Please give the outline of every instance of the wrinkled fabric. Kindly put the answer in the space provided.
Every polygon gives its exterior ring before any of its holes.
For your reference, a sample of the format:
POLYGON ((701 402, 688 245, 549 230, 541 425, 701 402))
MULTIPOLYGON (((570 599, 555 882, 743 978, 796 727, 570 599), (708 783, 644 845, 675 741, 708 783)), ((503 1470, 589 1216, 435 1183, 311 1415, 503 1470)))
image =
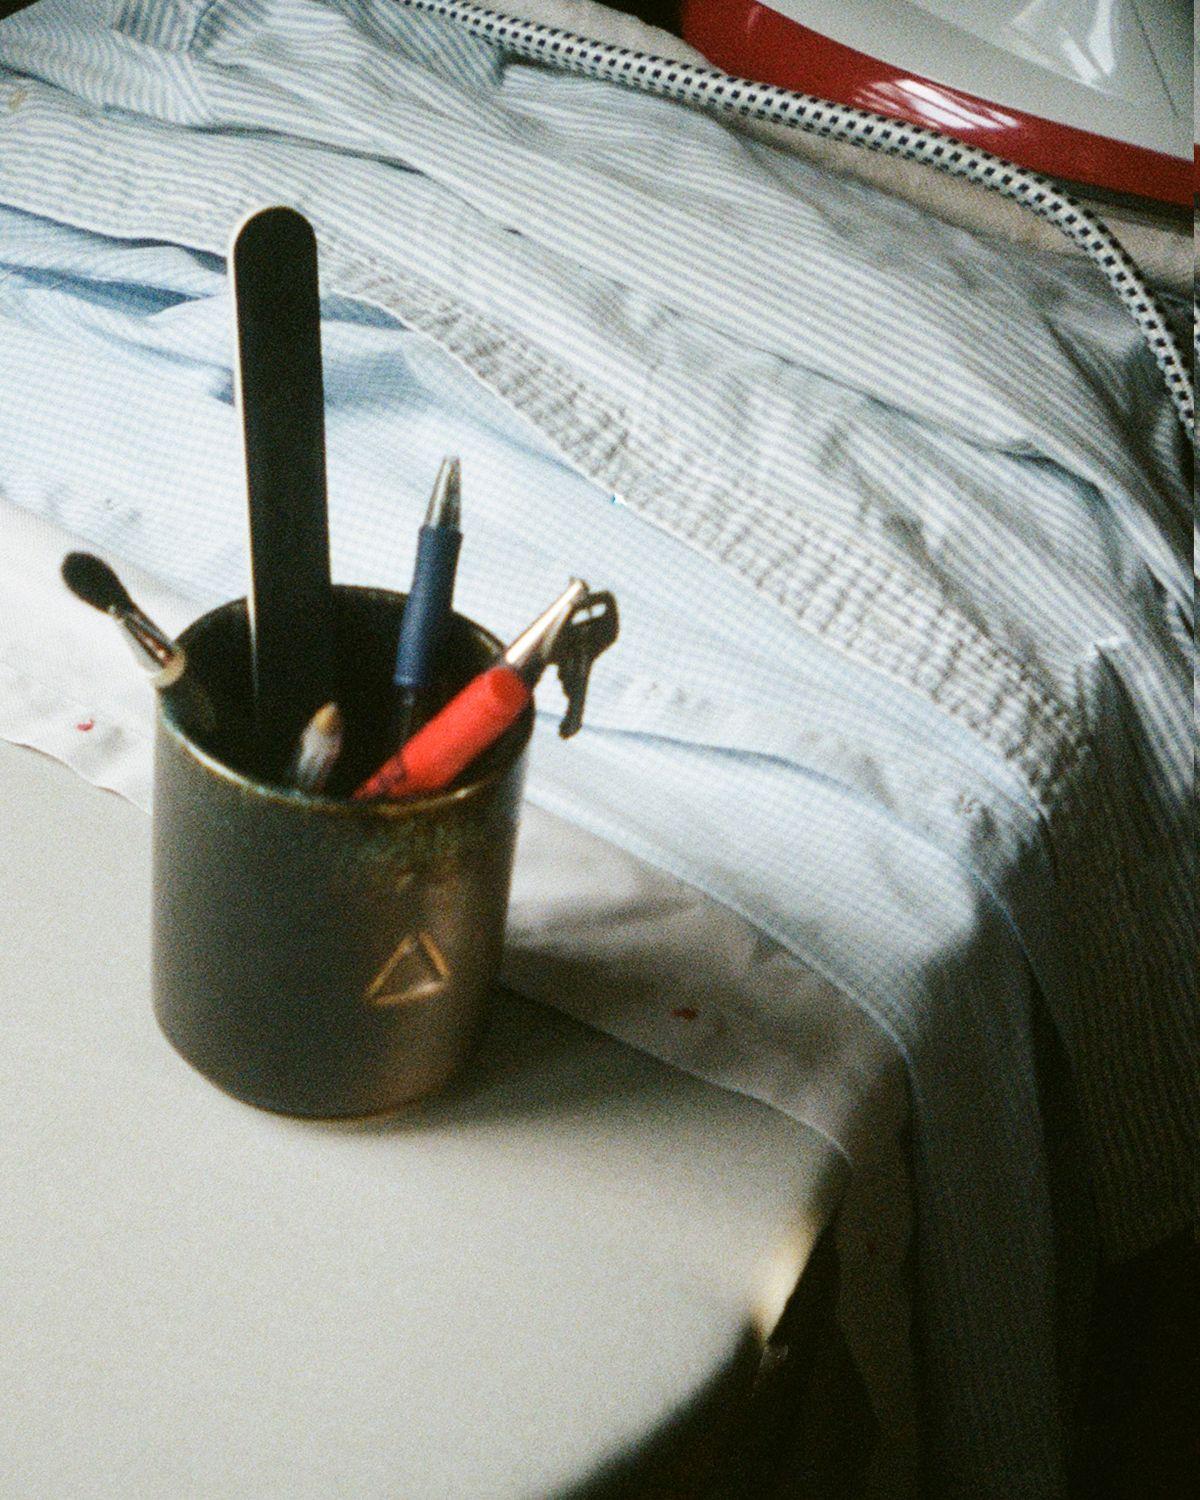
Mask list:
POLYGON ((932 1488, 945 1493, 1055 1494, 1065 1461, 1057 1363, 1065 1293, 1054 1274, 1054 1236, 1085 1218, 1043 1141, 1031 1013, 1044 1003, 1068 1057, 1100 1231, 1111 1254, 1133 1253, 1194 1215, 1196 1030, 1192 1003, 1189 503, 1174 416, 1137 330, 1090 268, 997 248, 669 102, 533 66, 397 4, 43 4, 0 28, 0 256, 4 261, 0 482, 6 495, 198 595, 244 591, 244 508, 230 378, 230 310, 220 259, 237 220, 264 201, 290 201, 312 218, 321 248, 335 575, 403 586, 416 524, 441 453, 462 451, 467 515, 458 604, 504 636, 521 627, 573 570, 622 598, 625 635, 596 671, 583 736, 559 745, 544 694, 531 796, 710 892, 844 989, 906 1056, 913 1099, 932 1488))

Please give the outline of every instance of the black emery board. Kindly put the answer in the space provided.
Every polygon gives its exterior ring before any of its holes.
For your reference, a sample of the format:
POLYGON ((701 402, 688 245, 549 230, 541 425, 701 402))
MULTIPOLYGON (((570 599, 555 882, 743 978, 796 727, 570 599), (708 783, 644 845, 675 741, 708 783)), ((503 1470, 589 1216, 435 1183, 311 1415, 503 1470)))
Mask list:
POLYGON ((302 729, 318 707, 334 698, 335 642, 328 530, 316 235, 307 220, 293 209, 276 205, 250 214, 234 231, 229 260, 233 283, 238 355, 234 389, 243 429, 248 504, 251 578, 249 609, 256 736, 265 771, 277 775, 289 758, 302 729))

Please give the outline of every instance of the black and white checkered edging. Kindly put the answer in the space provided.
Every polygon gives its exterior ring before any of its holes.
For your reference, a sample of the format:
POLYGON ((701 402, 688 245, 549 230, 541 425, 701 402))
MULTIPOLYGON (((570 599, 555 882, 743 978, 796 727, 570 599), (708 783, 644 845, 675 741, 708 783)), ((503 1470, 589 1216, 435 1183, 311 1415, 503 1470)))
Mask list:
POLYGON ((924 163, 949 174, 965 177, 1005 196, 1055 225, 1095 262, 1138 325, 1161 372, 1182 425, 1191 438, 1194 433, 1194 397, 1192 379, 1171 328, 1133 261, 1102 221, 1047 178, 945 134, 776 86, 736 77, 714 68, 684 63, 603 43, 542 23, 519 20, 464 0, 397 0, 405 6, 453 20, 475 34, 501 44, 517 54, 684 101, 796 127, 809 132, 924 163))

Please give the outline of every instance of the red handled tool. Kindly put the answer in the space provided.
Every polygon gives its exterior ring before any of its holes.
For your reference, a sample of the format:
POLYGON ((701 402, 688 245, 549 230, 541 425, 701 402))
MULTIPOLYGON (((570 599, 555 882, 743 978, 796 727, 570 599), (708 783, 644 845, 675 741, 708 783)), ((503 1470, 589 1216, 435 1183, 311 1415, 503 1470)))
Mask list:
POLYGON ((587 583, 575 579, 561 596, 505 650, 499 662, 474 678, 352 794, 355 800, 402 797, 439 791, 450 785, 466 766, 491 745, 517 720, 532 698, 534 688, 548 664, 562 630, 588 593, 587 583))

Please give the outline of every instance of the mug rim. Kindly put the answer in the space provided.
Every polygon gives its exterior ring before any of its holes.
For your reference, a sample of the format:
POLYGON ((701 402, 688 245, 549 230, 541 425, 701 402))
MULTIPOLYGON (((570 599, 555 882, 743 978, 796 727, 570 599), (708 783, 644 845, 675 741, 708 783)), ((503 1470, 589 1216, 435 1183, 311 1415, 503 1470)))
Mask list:
MULTIPOLYGON (((444 810, 483 795, 511 772, 525 752, 532 736, 535 713, 532 697, 519 719, 505 733, 519 732, 519 741, 501 764, 463 785, 399 800, 380 798, 362 801, 307 792, 263 780, 235 768, 195 742, 177 721, 174 702, 168 695, 156 694, 158 723, 179 748, 209 773, 256 798, 310 811, 363 818, 414 816, 431 810, 444 810)), ((215 606, 189 623, 180 634, 177 642, 187 653, 188 636, 218 615, 234 613, 239 607, 249 612, 249 600, 244 594, 215 606)), ((335 584, 333 593, 366 596, 390 603, 404 603, 407 593, 371 585, 335 584)), ((452 615, 472 629, 499 657, 505 646, 492 631, 454 610, 452 615)))

